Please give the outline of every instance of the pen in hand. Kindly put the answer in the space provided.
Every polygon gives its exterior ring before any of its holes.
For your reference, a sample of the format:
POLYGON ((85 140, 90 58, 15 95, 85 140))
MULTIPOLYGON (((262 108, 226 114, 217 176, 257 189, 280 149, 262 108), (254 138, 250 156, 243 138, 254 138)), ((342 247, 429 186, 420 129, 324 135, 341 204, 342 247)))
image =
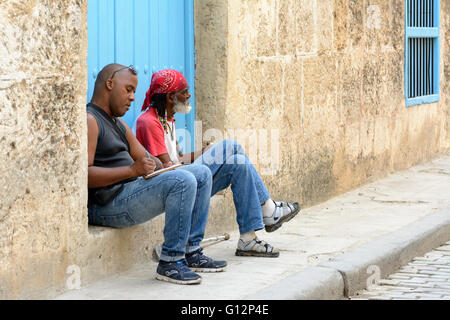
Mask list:
POLYGON ((163 165, 161 161, 156 157, 152 156, 147 150, 146 152, 146 156, 151 159, 155 162, 155 166, 156 166, 154 170, 156 171, 162 169, 163 167, 163 165))

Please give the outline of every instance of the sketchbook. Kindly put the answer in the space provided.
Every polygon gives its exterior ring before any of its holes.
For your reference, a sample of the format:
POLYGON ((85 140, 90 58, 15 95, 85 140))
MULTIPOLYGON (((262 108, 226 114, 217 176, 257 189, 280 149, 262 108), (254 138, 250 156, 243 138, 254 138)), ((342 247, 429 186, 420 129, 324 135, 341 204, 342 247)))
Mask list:
POLYGON ((181 162, 180 164, 173 165, 169 167, 165 168, 155 171, 152 173, 145 175, 144 176, 145 179, 147 179, 155 176, 165 172, 173 170, 182 166, 181 162))

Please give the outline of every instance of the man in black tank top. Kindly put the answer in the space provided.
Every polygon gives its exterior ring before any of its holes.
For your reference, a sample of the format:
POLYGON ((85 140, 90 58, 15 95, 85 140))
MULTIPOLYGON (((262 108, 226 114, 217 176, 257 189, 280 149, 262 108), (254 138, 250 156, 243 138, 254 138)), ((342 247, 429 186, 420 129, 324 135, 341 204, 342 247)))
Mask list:
POLYGON ((182 284, 193 284, 201 282, 201 277, 193 271, 213 272, 222 271, 226 265, 226 261, 216 261, 204 255, 199 245, 204 235, 208 214, 212 183, 211 171, 203 165, 191 165, 184 169, 173 170, 145 180, 143 176, 160 168, 162 163, 156 158, 151 156, 138 141, 127 124, 120 119, 129 109, 134 99, 138 81, 137 73, 132 66, 128 67, 116 64, 109 64, 98 74, 92 100, 87 106, 88 148, 88 182, 89 194, 88 215, 90 224, 119 228, 127 227, 143 223, 165 212, 164 242, 162 246, 161 259, 157 269, 157 279, 182 284))

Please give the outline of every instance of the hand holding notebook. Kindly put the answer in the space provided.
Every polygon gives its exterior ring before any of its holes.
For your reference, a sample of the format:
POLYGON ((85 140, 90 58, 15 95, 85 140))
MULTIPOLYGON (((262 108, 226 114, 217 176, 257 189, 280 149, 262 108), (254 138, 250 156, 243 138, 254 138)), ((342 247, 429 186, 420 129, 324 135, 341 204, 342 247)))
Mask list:
POLYGON ((173 170, 182 166, 181 162, 180 164, 173 165, 169 167, 160 169, 155 171, 154 172, 143 176, 146 179, 148 179, 155 176, 165 172, 173 170))

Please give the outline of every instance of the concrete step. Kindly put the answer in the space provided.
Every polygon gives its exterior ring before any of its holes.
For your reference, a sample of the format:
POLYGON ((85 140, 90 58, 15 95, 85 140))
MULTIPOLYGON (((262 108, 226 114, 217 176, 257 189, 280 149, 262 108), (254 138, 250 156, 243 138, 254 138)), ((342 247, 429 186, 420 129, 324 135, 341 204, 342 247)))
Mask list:
POLYGON ((237 231, 230 232, 231 239, 206 248, 205 253, 214 258, 228 260, 227 272, 211 274, 202 274, 203 280, 199 286, 184 286, 161 282, 155 279, 157 263, 152 261, 149 253, 148 259, 127 271, 85 286, 81 277, 81 289, 70 290, 55 298, 59 299, 206 299, 339 299, 365 286, 370 277, 389 275, 397 265, 424 254, 433 248, 450 240, 449 231, 450 199, 446 190, 450 190, 450 179, 443 173, 450 170, 450 157, 443 157, 432 162, 396 173, 313 207, 302 210, 300 214, 274 233, 258 232, 258 236, 281 250, 280 258, 238 257, 234 255, 239 235, 237 231))

